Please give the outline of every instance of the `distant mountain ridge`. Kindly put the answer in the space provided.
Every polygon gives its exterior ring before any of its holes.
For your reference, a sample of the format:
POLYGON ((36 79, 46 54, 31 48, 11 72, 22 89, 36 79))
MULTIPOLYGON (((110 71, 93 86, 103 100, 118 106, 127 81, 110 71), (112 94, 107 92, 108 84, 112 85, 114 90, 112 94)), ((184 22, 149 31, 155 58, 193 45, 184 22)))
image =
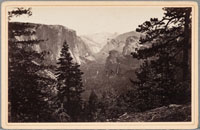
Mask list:
MULTIPOLYGON (((36 39, 44 40, 44 42, 38 43, 40 44, 34 46, 33 48, 38 51, 47 51, 48 53, 45 58, 45 61, 50 64, 56 64, 57 60, 60 56, 60 51, 62 48, 62 46, 65 41, 67 42, 69 46, 69 50, 74 61, 75 62, 79 63, 77 64, 82 64, 89 60, 94 60, 93 53, 89 46, 78 36, 77 37, 76 31, 65 27, 61 25, 49 25, 41 24, 29 23, 25 23, 34 27, 33 30, 36 32, 34 36, 26 36, 16 37, 17 40, 36 39)), ((16 22, 14 23, 20 24, 24 24, 24 23, 16 22)))
POLYGON ((127 51, 127 50, 132 51, 134 51, 135 48, 138 47, 138 41, 140 37, 141 35, 142 37, 142 34, 134 31, 129 32, 125 33, 124 33, 117 36, 112 39, 107 40, 107 42, 104 46, 100 51, 100 52, 95 55, 96 59, 100 61, 105 61, 105 59, 109 56, 109 52, 113 50, 115 50, 124 55, 126 55, 127 51), (132 40, 127 40, 128 38, 130 39, 130 36, 132 40))
POLYGON ((107 43, 108 40, 111 39, 115 38, 118 34, 116 33, 100 32, 102 33, 97 33, 85 35, 82 35, 80 36, 85 42, 90 44, 93 49, 93 46, 95 50, 96 49, 94 52, 94 53, 98 53, 107 43))
MULTIPOLYGON (((60 51, 65 40, 66 41, 67 41, 71 55, 73 58, 74 62, 76 62, 79 64, 83 64, 88 62, 89 61, 96 61, 94 60, 101 61, 103 57, 104 62, 109 55, 109 51, 113 50, 117 50, 121 53, 127 50, 123 50, 126 44, 126 41, 127 37, 134 36, 136 40, 137 39, 139 38, 140 34, 134 31, 118 35, 117 33, 97 33, 89 35, 79 36, 78 37, 75 30, 73 30, 61 25, 50 25, 31 23, 25 23, 34 26, 35 36, 28 37, 26 36, 16 37, 17 40, 37 39, 41 39, 45 41, 38 44, 40 45, 34 45, 34 49, 38 51, 47 51, 48 53, 45 58, 46 62, 54 64, 56 64, 57 60, 58 59, 60 55, 60 51)), ((127 46, 125 49, 126 49, 130 51, 132 50, 127 46)), ((22 24, 24 23, 16 22, 15 23, 22 24)))
POLYGON ((81 36, 81 39, 89 46, 90 46, 92 52, 94 53, 98 53, 101 49, 101 45, 98 43, 97 43, 91 39, 85 36, 81 36))

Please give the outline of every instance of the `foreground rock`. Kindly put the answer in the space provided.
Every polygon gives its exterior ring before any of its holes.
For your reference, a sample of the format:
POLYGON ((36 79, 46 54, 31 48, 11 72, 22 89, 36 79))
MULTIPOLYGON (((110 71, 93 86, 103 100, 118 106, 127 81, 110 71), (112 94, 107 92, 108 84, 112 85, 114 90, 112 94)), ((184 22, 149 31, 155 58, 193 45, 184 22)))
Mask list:
POLYGON ((172 104, 168 106, 165 106, 153 109, 145 112, 139 113, 132 113, 128 114, 126 113, 121 116, 117 119, 117 122, 170 122, 187 121, 191 121, 191 106, 190 104, 184 105, 180 105, 172 104))

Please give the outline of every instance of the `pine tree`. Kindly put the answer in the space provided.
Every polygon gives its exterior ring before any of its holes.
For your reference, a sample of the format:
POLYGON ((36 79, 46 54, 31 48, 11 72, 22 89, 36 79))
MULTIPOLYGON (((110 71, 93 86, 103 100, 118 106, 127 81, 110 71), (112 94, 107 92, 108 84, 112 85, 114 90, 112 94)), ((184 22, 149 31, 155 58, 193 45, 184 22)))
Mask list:
POLYGON ((62 103, 64 104, 64 108, 66 109, 67 114, 71 117, 72 121, 76 121, 79 120, 80 116, 81 109, 82 105, 81 93, 83 92, 83 88, 81 75, 84 74, 80 71, 79 67, 81 66, 76 63, 73 63, 73 59, 70 55, 69 48, 67 42, 64 42, 60 57, 57 64, 58 64, 57 72, 58 88, 58 100, 62 103))
MULTIPOLYGON (((42 41, 37 39, 31 40, 17 40, 16 37, 24 37, 22 36, 30 37, 36 33, 33 29, 33 26, 27 23, 17 23, 9 22, 8 25, 9 30, 8 39, 9 60, 8 77, 8 91, 9 95, 8 96, 8 100, 10 103, 10 107, 11 109, 10 114, 9 121, 14 122, 28 122, 49 121, 51 118, 51 110, 48 103, 49 98, 45 91, 42 92, 42 90, 47 89, 49 84, 51 84, 53 81, 45 77, 41 77, 39 74, 39 71, 44 70, 44 66, 38 62, 42 62, 43 58, 42 54, 39 53, 31 49, 31 45, 37 44, 42 41)), ((15 16, 20 16, 24 14, 29 16, 32 14, 31 9, 18 8, 9 12, 9 19, 15 16)))
POLYGON ((97 120, 97 116, 98 102, 98 97, 95 92, 96 91, 92 90, 90 95, 89 98, 88 108, 87 108, 89 112, 88 115, 89 122, 90 121, 96 121, 97 120))
POLYGON ((147 46, 140 49, 135 53, 132 54, 134 58, 142 59, 144 63, 140 68, 137 73, 138 80, 134 82, 134 86, 137 86, 139 92, 138 100, 143 101, 139 103, 147 104, 151 104, 147 109, 160 106, 165 105, 172 103, 184 103, 190 101, 190 83, 191 79, 190 74, 190 58, 189 60, 191 45, 191 8, 164 8, 165 12, 162 20, 158 20, 157 18, 152 18, 148 21, 144 22, 136 31, 144 33, 146 36, 140 38, 140 44, 147 46), (179 76, 182 75, 182 77, 179 76))

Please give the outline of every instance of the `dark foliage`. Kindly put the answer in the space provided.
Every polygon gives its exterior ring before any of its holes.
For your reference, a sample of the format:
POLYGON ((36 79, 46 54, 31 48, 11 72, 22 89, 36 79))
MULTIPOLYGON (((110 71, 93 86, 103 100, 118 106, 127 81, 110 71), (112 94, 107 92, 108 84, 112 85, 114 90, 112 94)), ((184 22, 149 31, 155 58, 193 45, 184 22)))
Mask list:
POLYGON ((84 74, 79 70, 80 65, 77 64, 72 62, 72 57, 70 56, 69 49, 67 42, 64 42, 60 57, 57 64, 58 64, 57 72, 56 72, 58 83, 58 102, 61 102, 59 103, 64 104, 64 108, 69 116, 71 117, 71 121, 77 121, 80 119, 80 115, 82 107, 82 103, 81 94, 83 92, 83 88, 81 75, 84 74))
POLYGON ((86 100, 84 103, 84 108, 82 112, 83 112, 82 115, 83 119, 84 117, 83 121, 87 121, 92 122, 97 121, 97 118, 99 117, 97 117, 99 113, 98 114, 99 105, 99 101, 98 97, 93 89, 90 94, 88 102, 86 100))
POLYGON ((95 121, 97 119, 97 115, 98 101, 98 97, 94 91, 92 91, 89 97, 89 100, 88 103, 89 101, 88 108, 89 111, 88 118, 90 121, 95 121))
MULTIPOLYGON (((8 82, 9 87, 8 92, 9 90, 9 95, 8 99, 10 103, 10 114, 9 121, 14 122, 41 122, 48 121, 52 120, 49 99, 50 101, 50 92, 45 90, 50 90, 51 85, 54 83, 54 80, 50 79, 47 77, 38 75, 40 74, 38 73, 46 68, 41 64, 40 64, 43 59, 43 55, 31 49, 31 45, 38 44, 41 40, 36 39, 34 40, 25 40, 27 41, 22 40, 20 41, 15 38, 18 37, 30 35, 34 35, 34 31, 32 27, 27 24, 17 24, 9 22, 8 26, 9 28, 9 32, 8 36, 9 40, 8 42, 9 48, 8 47, 9 55, 9 66, 8 71, 9 84, 8 82)), ((9 19, 15 16, 26 15, 31 15, 30 9, 19 8, 10 12, 9 13, 9 19)))
POLYGON ((191 49, 191 8, 164 8, 165 12, 165 15, 161 21, 155 18, 151 18, 150 21, 147 21, 140 25, 137 31, 146 34, 146 36, 141 38, 139 43, 144 46, 140 48, 137 52, 132 54, 134 58, 137 58, 143 60, 143 64, 137 72, 137 76, 138 80, 133 82, 135 88, 137 88, 137 92, 131 92, 134 93, 133 99, 138 101, 134 102, 135 106, 142 110, 142 111, 165 105, 172 104, 183 104, 191 101, 191 89, 190 85, 191 79, 190 73, 191 71, 190 58, 191 54, 189 53, 191 49))

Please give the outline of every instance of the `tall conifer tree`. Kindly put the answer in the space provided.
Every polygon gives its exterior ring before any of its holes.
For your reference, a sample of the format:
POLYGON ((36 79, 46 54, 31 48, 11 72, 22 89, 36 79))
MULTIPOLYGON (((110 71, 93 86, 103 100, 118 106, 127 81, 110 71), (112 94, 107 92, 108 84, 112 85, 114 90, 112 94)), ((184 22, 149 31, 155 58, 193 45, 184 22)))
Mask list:
POLYGON ((184 103, 190 101, 190 84, 191 80, 190 73, 191 66, 190 65, 190 58, 191 54, 189 53, 191 49, 191 8, 164 8, 165 13, 163 19, 159 20, 156 18, 152 18, 148 21, 145 22, 137 28, 137 31, 145 34, 145 37, 141 37, 139 44, 147 46, 133 53, 133 57, 144 60, 144 63, 138 71, 137 73, 138 81, 133 82, 136 87, 137 86, 140 92, 139 99, 143 99, 143 104, 151 104, 147 109, 160 106, 165 105, 172 103, 184 103))
MULTIPOLYGON (((43 71, 45 67, 41 64, 43 58, 42 54, 35 51, 30 47, 44 40, 33 39, 25 40, 22 39, 17 41, 17 37, 30 37, 35 34, 33 26, 27 23, 20 23, 8 22, 8 28, 9 32, 8 36, 9 66, 8 71, 9 85, 8 89, 9 95, 8 100, 10 103, 10 114, 9 121, 14 122, 28 122, 47 121, 51 121, 51 112, 48 102, 49 98, 45 91, 41 92, 49 87, 48 86, 52 81, 46 77, 42 77, 39 75, 39 71, 43 71)), ((32 14, 31 9, 18 8, 9 12, 9 19, 15 16, 19 16, 24 14, 29 16, 32 14)))
POLYGON ((80 115, 82 104, 81 94, 83 91, 82 77, 81 79, 82 73, 79 68, 81 66, 76 63, 73 63, 73 59, 70 54, 69 49, 67 42, 64 42, 60 57, 57 64, 58 64, 57 72, 58 88, 58 98, 61 103, 62 104, 64 105, 64 109, 66 109, 67 114, 71 117, 72 121, 76 121, 80 119, 80 115))
POLYGON ((89 102, 88 107, 89 114, 88 112, 88 117, 90 121, 96 121, 97 117, 98 102, 98 97, 93 89, 90 94, 88 104, 89 102))

